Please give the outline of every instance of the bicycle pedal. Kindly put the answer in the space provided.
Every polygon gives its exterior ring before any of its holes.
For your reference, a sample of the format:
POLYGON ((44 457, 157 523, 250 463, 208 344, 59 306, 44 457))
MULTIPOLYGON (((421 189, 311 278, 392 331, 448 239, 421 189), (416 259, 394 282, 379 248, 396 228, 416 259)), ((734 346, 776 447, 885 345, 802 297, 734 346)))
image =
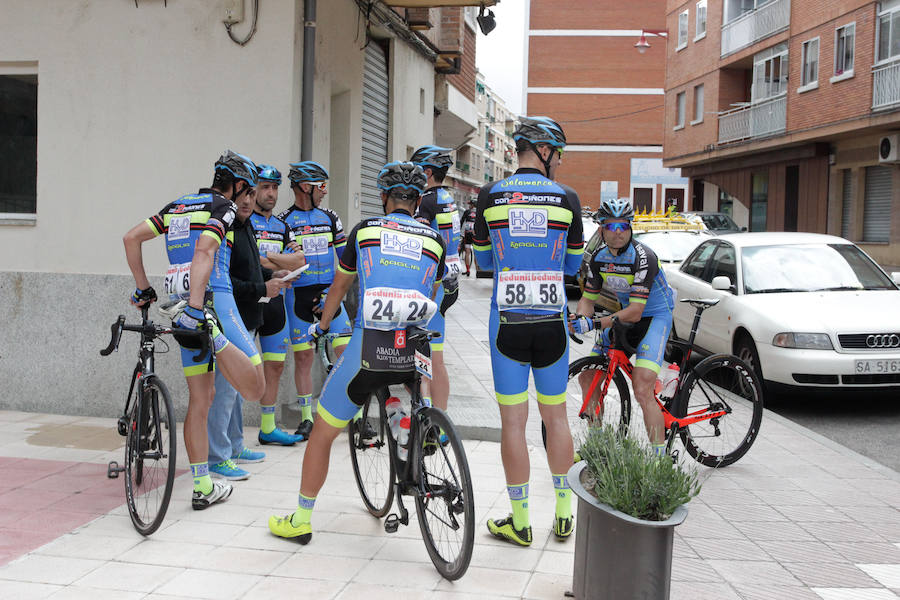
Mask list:
POLYGON ((117 424, 117 430, 120 436, 127 437, 128 429, 128 422, 127 417, 123 416, 118 419, 117 424))
POLYGON ((108 465, 107 474, 107 478, 118 478, 118 474, 126 469, 118 465, 117 461, 110 461, 108 465))
POLYGON ((384 528, 386 533, 395 533, 399 530, 400 520, 397 514, 391 513, 393 514, 388 515, 384 523, 384 528))

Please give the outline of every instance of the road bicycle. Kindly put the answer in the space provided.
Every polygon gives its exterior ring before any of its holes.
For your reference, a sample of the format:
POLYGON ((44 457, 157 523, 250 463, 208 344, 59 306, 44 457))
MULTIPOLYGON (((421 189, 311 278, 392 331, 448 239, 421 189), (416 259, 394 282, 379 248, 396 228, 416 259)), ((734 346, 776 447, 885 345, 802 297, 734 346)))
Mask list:
MULTIPOLYGON (((670 396, 663 396, 664 390, 655 391, 655 399, 664 417, 667 453, 677 458, 678 451, 673 447, 676 439, 680 438, 686 450, 698 462, 709 467, 723 467, 733 464, 749 450, 758 435, 763 413, 762 386, 753 368, 734 354, 713 354, 692 365, 691 356, 695 349, 694 342, 702 313, 717 304, 718 300, 682 299, 696 309, 688 341, 670 339, 668 343, 681 351, 680 369, 674 391, 670 396)), ((617 321, 613 328, 611 348, 606 355, 596 355, 580 358, 569 365, 569 393, 579 393, 584 400, 578 414, 582 424, 580 435, 584 435, 586 428, 608 424, 615 426, 623 434, 627 433, 632 419, 632 402, 626 378, 630 379, 634 368, 626 353, 633 354, 635 349, 628 346, 626 331, 630 325, 617 321)), ((597 330, 596 337, 599 345, 601 332, 597 330)), ((599 318, 595 315, 594 324, 598 326, 599 318)))
POLYGON ((417 370, 412 377, 410 389, 411 409, 407 460, 401 461, 398 455, 398 445, 389 427, 385 407, 390 391, 387 387, 375 390, 362 408, 362 417, 349 424, 349 439, 354 476, 365 507, 375 517, 387 517, 384 523, 386 533, 395 533, 401 525, 409 525, 409 514, 401 499, 404 495, 413 497, 421 533, 431 560, 439 573, 448 580, 456 580, 464 575, 471 559, 474 541, 474 499, 470 473, 462 442, 446 412, 424 403, 421 393, 422 372, 430 378, 430 358, 427 354, 428 342, 439 333, 411 326, 407 331, 407 344, 412 343, 416 349, 417 370), (397 513, 388 514, 396 497, 397 513))
POLYGON ((119 434, 126 437, 124 467, 113 461, 108 464, 107 477, 114 478, 124 471, 127 506, 133 525, 140 534, 147 536, 157 531, 165 516, 171 496, 175 475, 176 453, 175 419, 171 397, 164 383, 155 373, 155 344, 160 336, 174 333, 198 338, 203 348, 210 348, 207 332, 160 325, 148 320, 149 304, 141 307, 141 324, 127 324, 123 314, 112 324, 110 344, 99 353, 104 357, 117 350, 123 331, 140 332, 139 356, 133 372, 122 416, 118 419, 117 428, 119 434))

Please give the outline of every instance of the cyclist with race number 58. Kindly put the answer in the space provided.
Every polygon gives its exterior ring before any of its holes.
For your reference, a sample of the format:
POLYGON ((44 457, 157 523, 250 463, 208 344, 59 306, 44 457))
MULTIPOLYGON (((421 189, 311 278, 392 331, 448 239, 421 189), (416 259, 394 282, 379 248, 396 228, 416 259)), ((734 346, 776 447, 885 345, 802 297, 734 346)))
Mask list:
MULTIPOLYGON (((626 332, 629 344, 638 350, 632 380, 635 397, 642 409, 645 426, 651 443, 656 453, 663 453, 665 447, 664 418, 654 398, 654 387, 662 364, 665 348, 672 326, 672 313, 674 306, 674 292, 669 286, 657 257, 650 248, 633 239, 631 226, 634 216, 633 204, 629 197, 602 201, 597 217, 600 222, 601 234, 606 246, 597 252, 590 264, 590 274, 574 315, 570 315, 569 329, 574 333, 584 334, 594 328, 593 318, 595 301, 603 289, 614 293, 623 308, 612 315, 600 319, 599 327, 605 329, 602 336, 603 344, 593 347, 592 354, 606 353, 610 345, 610 329, 617 320, 636 324, 626 332)), ((590 380, 590 374, 585 372, 584 377, 590 380)), ((584 390, 588 383, 581 381, 584 390)))

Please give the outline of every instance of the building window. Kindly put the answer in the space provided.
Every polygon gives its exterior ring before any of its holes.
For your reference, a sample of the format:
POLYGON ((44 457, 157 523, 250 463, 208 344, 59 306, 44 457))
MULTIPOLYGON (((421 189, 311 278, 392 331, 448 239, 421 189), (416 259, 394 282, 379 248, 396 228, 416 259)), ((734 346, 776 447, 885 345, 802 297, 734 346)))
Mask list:
POLYGON ((878 52, 877 61, 884 61, 900 55, 900 7, 895 7, 891 10, 887 10, 879 14, 878 31, 878 52))
POLYGON ((835 50, 834 73, 836 78, 842 76, 846 78, 853 76, 854 63, 855 41, 855 23, 852 23, 836 29, 835 40, 835 50))
POLYGON ((818 87, 819 38, 815 38, 802 43, 802 60, 801 85, 798 91, 803 92, 818 87))
POLYGON ((36 214, 37 140, 37 101, 38 83, 37 74, 0 74, 0 221, 36 214))
POLYGON ((766 224, 768 193, 768 173, 765 172, 751 173, 751 185, 752 191, 751 196, 750 219, 750 231, 766 231, 766 224))
POLYGON ((781 95, 787 91, 788 73, 788 56, 787 45, 783 43, 754 55, 754 67, 751 97, 751 102, 757 102, 781 95))
POLYGON ((694 113, 691 125, 703 122, 704 108, 704 87, 703 83, 698 85, 694 86, 694 113))
POLYGON ((688 25, 689 13, 687 10, 679 14, 678 21, 678 35, 676 51, 686 47, 688 38, 688 25))
POLYGON ((680 129, 684 127, 685 119, 685 112, 686 92, 681 92, 676 95, 676 106, 675 125, 674 129, 680 129))
POLYGON ((700 0, 696 5, 695 41, 705 37, 707 26, 707 0, 700 0))

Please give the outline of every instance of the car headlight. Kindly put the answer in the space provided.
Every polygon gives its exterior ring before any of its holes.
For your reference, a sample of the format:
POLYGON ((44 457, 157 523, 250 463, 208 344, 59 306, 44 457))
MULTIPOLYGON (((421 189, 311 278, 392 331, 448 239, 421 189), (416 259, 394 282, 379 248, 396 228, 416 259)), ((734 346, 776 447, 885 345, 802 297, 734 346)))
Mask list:
POLYGON ((786 348, 807 349, 834 350, 834 348, 828 335, 824 333, 805 333, 783 332, 775 335, 773 339, 773 345, 786 348))

